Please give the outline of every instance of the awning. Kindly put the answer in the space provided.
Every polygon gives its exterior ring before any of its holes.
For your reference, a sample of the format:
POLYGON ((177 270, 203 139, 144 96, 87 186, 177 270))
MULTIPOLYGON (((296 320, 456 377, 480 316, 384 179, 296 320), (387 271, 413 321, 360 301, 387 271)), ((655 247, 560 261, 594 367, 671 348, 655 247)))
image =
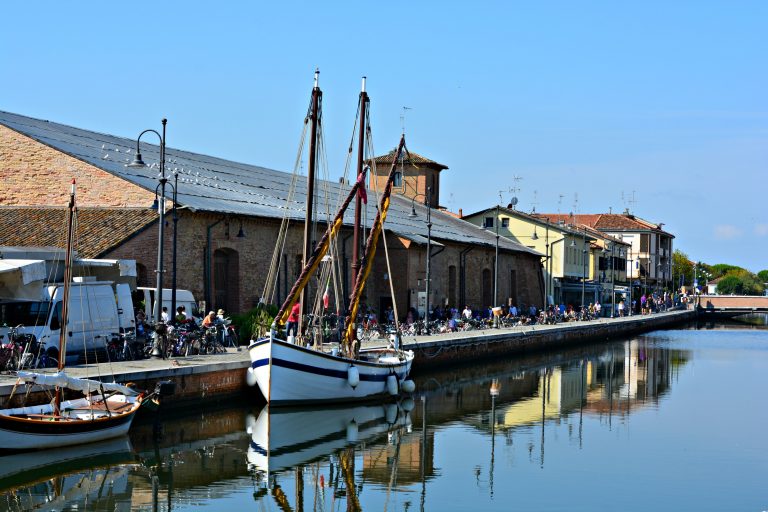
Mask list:
POLYGON ((39 300, 42 288, 42 283, 46 276, 46 266, 44 261, 37 260, 7 259, 2 259, 0 262, 0 298, 9 299, 16 299, 39 300))

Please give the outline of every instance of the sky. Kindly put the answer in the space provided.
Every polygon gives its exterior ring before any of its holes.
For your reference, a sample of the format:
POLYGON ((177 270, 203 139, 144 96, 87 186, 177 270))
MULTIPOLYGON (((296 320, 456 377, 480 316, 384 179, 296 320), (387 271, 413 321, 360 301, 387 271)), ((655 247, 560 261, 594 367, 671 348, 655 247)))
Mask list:
POLYGON ((394 148, 404 125, 409 149, 450 167, 442 175, 440 203, 454 211, 472 212, 517 198, 523 211, 594 213, 626 210, 659 224, 676 236, 675 246, 697 261, 734 264, 756 271, 768 268, 768 210, 765 205, 768 158, 768 34, 768 1, 617 1, 383 2, 33 2, 5 1, 0 26, 0 110, 132 138, 168 117, 168 146, 286 171, 293 169, 316 66, 320 69, 328 177, 341 177, 354 121, 361 76, 367 75, 374 146, 378 155, 394 148))

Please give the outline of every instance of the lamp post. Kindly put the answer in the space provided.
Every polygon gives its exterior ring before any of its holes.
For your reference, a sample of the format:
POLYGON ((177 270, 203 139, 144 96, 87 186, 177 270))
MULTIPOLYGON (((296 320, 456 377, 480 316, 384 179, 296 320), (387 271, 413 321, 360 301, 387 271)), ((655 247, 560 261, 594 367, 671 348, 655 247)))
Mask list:
POLYGON ((563 237, 559 239, 554 241, 550 244, 549 248, 551 252, 550 258, 550 276, 551 286, 550 286, 553 298, 553 301, 558 302, 554 300, 554 280, 553 276, 554 268, 553 258, 554 252, 554 248, 555 244, 559 242, 563 242, 566 240, 566 236, 564 234, 563 237))
POLYGON ((412 210, 408 217, 414 218, 417 217, 415 209, 415 198, 420 195, 424 196, 425 201, 425 205, 427 208, 427 217, 426 217, 428 232, 427 243, 426 266, 426 277, 425 290, 426 294, 425 305, 425 315, 426 333, 430 335, 429 322, 430 292, 431 264, 431 229, 432 225, 431 220, 431 187, 427 186, 427 194, 417 194, 412 197, 412 210))
MULTIPOLYGON (((498 267, 499 245, 499 225, 500 221, 499 216, 499 207, 498 203, 496 207, 495 230, 495 247, 494 270, 494 277, 493 308, 498 307, 497 296, 498 274, 498 267)), ((498 329, 498 316, 494 315, 494 323, 498 329)))
POLYGON ((127 165, 132 168, 143 168, 147 166, 142 159, 140 151, 140 141, 142 136, 147 133, 153 133, 157 135, 160 141, 160 170, 159 181, 160 199, 158 203, 159 219, 157 265, 157 272, 155 302, 153 309, 153 316, 156 324, 160 321, 161 316, 163 269, 164 230, 165 214, 165 189, 167 181, 165 174, 165 152, 166 130, 167 119, 163 118, 161 122, 162 126, 162 135, 153 129, 148 129, 141 132, 137 138, 136 154, 133 161, 127 165))
POLYGON ((632 291, 634 275, 634 270, 632 250, 632 246, 630 246, 629 251, 629 276, 628 280, 629 284, 629 316, 633 316, 633 311, 634 307, 633 304, 633 296, 632 291))
POLYGON ((586 269, 587 250, 586 247, 586 226, 583 229, 583 238, 582 261, 582 288, 581 303, 582 313, 584 312, 585 296, 586 269))
POLYGON ((178 173, 175 169, 173 173, 174 178, 173 193, 173 207, 172 211, 173 215, 173 231, 172 254, 172 280, 171 303, 171 311, 170 315, 174 324, 175 324, 177 289, 177 225, 178 221, 177 206, 178 173))
POLYGON ((615 272, 614 249, 614 245, 612 242, 610 247, 611 255, 610 257, 611 261, 611 295, 612 293, 611 302, 611 313, 610 317, 614 319, 615 309, 615 272))

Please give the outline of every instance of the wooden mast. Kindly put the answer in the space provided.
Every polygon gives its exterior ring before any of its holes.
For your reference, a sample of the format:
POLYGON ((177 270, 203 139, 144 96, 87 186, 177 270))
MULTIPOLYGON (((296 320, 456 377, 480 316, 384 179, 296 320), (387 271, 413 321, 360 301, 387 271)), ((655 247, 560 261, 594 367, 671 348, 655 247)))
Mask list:
POLYGON ((405 137, 402 135, 395 154, 389 174, 381 195, 377 214, 370 229, 362 264, 356 280, 356 286, 352 293, 342 344, 347 354, 356 357, 360 347, 356 342, 356 326, 355 321, 362 292, 366 280, 371 270, 379 236, 383 228, 390 202, 390 199, 397 163, 405 147, 405 137))
MULTIPOLYGON (((366 77, 363 77, 360 98, 360 115, 358 148, 357 171, 358 181, 365 183, 364 154, 366 138, 366 124, 367 105, 369 101, 366 90, 366 77)), ((352 299, 352 294, 356 287, 357 276, 360 266, 359 253, 360 245, 362 194, 358 192, 355 203, 354 227, 353 236, 352 261, 352 277, 350 289, 350 304, 352 299)))
MULTIPOLYGON (((75 186, 76 182, 74 178, 72 181, 68 209, 67 233, 62 304, 61 315, 59 345, 58 372, 64 371, 66 354, 68 314, 70 290, 72 278, 72 253, 73 223, 75 208, 75 186)), ((58 415, 60 413, 61 395, 61 388, 56 387, 54 414, 58 415)))
MULTIPOLYGON (((312 92, 312 103, 310 115, 311 128, 310 133, 309 162, 308 170, 307 189, 304 235, 304 243, 302 261, 302 267, 306 266, 307 261, 312 253, 312 239, 314 234, 312 230, 313 205, 314 193, 314 185, 316 169, 317 135, 319 120, 320 102, 322 93, 318 85, 319 75, 319 69, 315 69, 314 86, 312 92)), ((303 317, 307 312, 307 306, 304 295, 304 290, 302 290, 300 300, 302 314, 299 319, 299 333, 302 333, 303 323, 303 317)))

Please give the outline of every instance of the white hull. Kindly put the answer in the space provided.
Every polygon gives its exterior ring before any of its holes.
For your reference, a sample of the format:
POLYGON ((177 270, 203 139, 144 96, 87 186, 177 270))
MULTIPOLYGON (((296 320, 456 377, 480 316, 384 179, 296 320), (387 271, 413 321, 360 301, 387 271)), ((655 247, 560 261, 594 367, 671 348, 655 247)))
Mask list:
POLYGON ((251 470, 268 474, 283 471, 324 457, 347 446, 370 440, 379 435, 411 424, 410 415, 395 403, 383 405, 373 405, 348 408, 329 408, 304 410, 280 408, 270 410, 269 406, 265 406, 255 420, 251 419, 246 427, 251 437, 247 458, 251 470))
MULTIPOLYGON (((92 409, 89 400, 85 398, 63 402, 61 409, 67 411, 65 416, 55 420, 52 414, 52 405, 47 405, 0 410, 0 450, 32 450, 63 447, 67 447, 78 444, 92 443, 126 435, 130 428, 133 418, 141 404, 132 397, 128 398, 123 397, 122 403, 131 402, 131 406, 125 411, 108 414, 103 410, 92 409)), ((120 402, 110 402, 112 407, 118 406, 120 402)))
POLYGON ((396 392, 410 372, 414 352, 397 351, 390 349, 361 350, 360 359, 351 359, 335 356, 278 340, 265 338, 254 342, 249 347, 252 373, 261 392, 270 404, 283 405, 318 402, 343 402, 353 400, 363 400, 388 393, 388 379, 393 374, 397 382, 396 392), (359 382, 354 387, 350 382, 350 367, 356 368, 359 375, 359 382))
POLYGON ((37 451, 13 454, 0 457, 0 491, 7 490, 3 484, 8 484, 10 480, 15 485, 22 485, 27 482, 32 482, 41 475, 52 476, 57 475, 66 468, 67 472, 81 468, 91 468, 110 465, 116 461, 123 463, 135 460, 129 437, 125 436, 97 443, 92 443, 53 450, 37 451))

